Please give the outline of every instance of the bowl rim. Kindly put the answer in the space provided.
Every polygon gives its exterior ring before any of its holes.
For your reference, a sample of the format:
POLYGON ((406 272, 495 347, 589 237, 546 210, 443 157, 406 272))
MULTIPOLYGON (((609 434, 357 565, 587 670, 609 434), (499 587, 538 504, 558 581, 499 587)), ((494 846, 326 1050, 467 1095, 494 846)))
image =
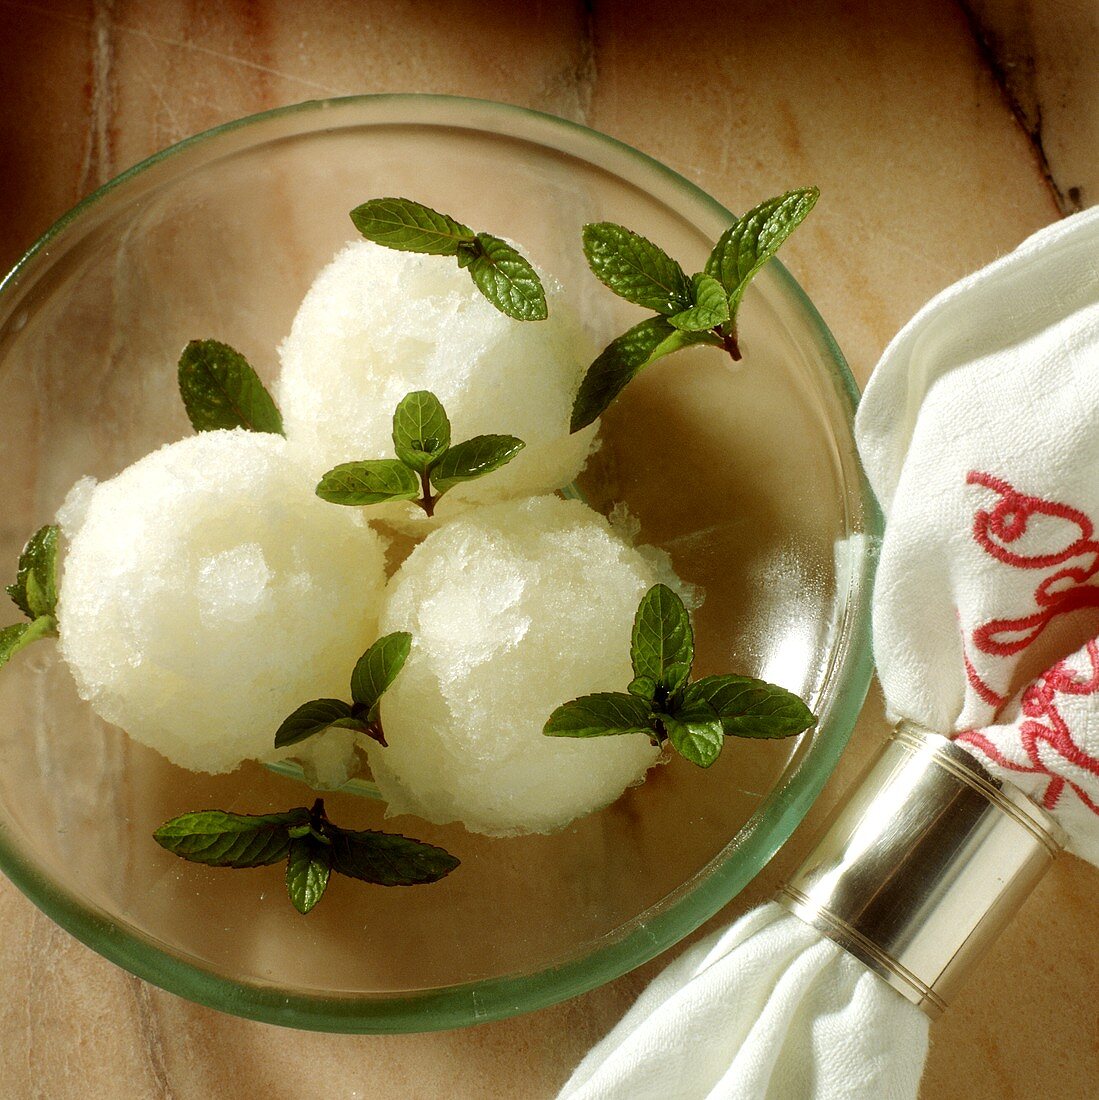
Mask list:
MULTIPOLYGON (((474 980, 429 990, 337 996, 285 992, 276 985, 236 981, 169 951, 167 946, 126 927, 49 879, 18 851, 0 828, 0 867, 17 887, 51 919, 97 953, 152 984, 203 1005, 249 1019, 302 1029, 341 1033, 397 1033, 442 1030, 500 1019, 550 1006, 614 980, 678 943, 726 905, 757 875, 803 820, 845 749, 871 681, 869 597, 864 595, 852 612, 850 594, 860 582, 868 592, 874 556, 866 552, 861 576, 850 581, 844 612, 842 671, 828 729, 819 729, 782 789, 767 796, 740 832, 754 827, 733 853, 730 844, 681 888, 620 928, 608 942, 582 956, 532 973, 474 980)), ((493 115, 540 127, 615 153, 651 172, 728 224, 736 217, 708 193, 652 156, 590 127, 548 113, 486 99, 422 93, 384 93, 307 100, 234 119, 181 140, 138 162, 93 191, 54 222, 0 281, 1 303, 27 269, 65 230, 115 190, 155 166, 213 138, 263 122, 300 113, 393 105, 419 110, 438 108, 469 112, 469 129, 485 129, 483 118, 493 115)), ((806 316, 827 361, 851 432, 860 392, 843 355, 812 301, 776 258, 768 265, 806 316)), ((856 457, 857 488, 868 547, 881 539, 882 516, 856 457)), ((387 121, 402 125, 431 123, 426 119, 387 121)))

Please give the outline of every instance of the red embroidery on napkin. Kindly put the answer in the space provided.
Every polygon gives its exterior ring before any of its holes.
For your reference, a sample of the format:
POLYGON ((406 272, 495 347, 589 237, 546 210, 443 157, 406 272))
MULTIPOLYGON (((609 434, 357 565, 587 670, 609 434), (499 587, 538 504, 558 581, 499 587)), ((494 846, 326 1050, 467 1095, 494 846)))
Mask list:
MULTIPOLYGON (((1086 607, 1099 607, 1099 585, 1090 583, 1099 571, 1099 545, 1092 520, 1079 509, 1019 492, 1007 482, 988 473, 970 471, 966 483, 993 490, 999 498, 992 508, 979 508, 974 516, 973 537, 986 553, 1008 567, 1023 570, 1056 570, 1041 579, 1034 591, 1035 610, 1021 616, 992 619, 971 631, 972 646, 980 653, 995 657, 1014 656, 1031 646, 1057 616, 1086 607), (1041 553, 1022 553, 1017 547, 1036 516, 1067 523, 1060 550, 1043 549, 1041 553)), ((1099 694, 1099 640, 1093 639, 1085 647, 1090 669, 1082 674, 1061 659, 1023 691, 1020 718, 1015 732, 1026 763, 1010 759, 986 733, 975 729, 959 733, 956 739, 969 744, 1005 770, 1049 777, 1042 801, 1049 810, 1057 806, 1067 786, 1084 805, 1099 816, 1099 805, 1073 780, 1054 771, 1042 758, 1042 746, 1052 749, 1057 760, 1099 778, 1099 760, 1085 751, 1075 740, 1058 703, 1058 698, 1099 694)), ((963 631, 963 656, 967 681, 982 700, 998 711, 1007 701, 983 680, 966 651, 963 631)))
POLYGON ((1009 759, 986 734, 978 730, 969 730, 959 734, 955 740, 969 743, 1001 767, 1014 772, 1047 775, 1049 779, 1042 801, 1047 809, 1055 809, 1067 785, 1093 813, 1099 814, 1099 805, 1077 784, 1055 772, 1042 760, 1040 746, 1046 744, 1068 763, 1099 778, 1099 760, 1086 752, 1074 741, 1068 725, 1057 704, 1057 696, 1087 696, 1099 693, 1099 641, 1091 640, 1085 647, 1090 667, 1083 677, 1064 660, 1056 663, 1024 691, 1021 701, 1021 711, 1027 718, 1018 725, 1019 742, 1029 762, 1025 764, 1009 759))
MULTIPOLYGON (((1089 583, 1099 572, 1099 542, 1094 537, 1094 525, 1085 513, 1068 505, 1020 493, 1007 482, 987 473, 972 471, 967 476, 967 484, 981 485, 999 494, 999 499, 992 509, 979 508, 974 517, 973 536, 985 552, 1005 565, 1019 569, 1049 569, 1059 565, 1066 566, 1043 578, 1033 592, 1037 610, 1019 617, 992 619, 972 631, 972 643, 980 652, 994 656, 1012 656, 1028 648, 1057 616, 1086 607, 1099 607, 1099 586, 1089 583), (1011 546, 1026 534, 1031 521, 1037 515, 1068 522, 1075 529, 1074 537, 1058 551, 1029 554, 1016 552, 1011 546), (1084 559, 1067 566, 1073 559, 1084 559)), ((983 692, 995 694, 974 671, 971 675, 967 667, 969 681, 987 703, 992 701, 983 692)))
POLYGON ((964 635, 963 638, 963 657, 967 681, 984 702, 998 711, 1007 701, 1006 697, 996 692, 982 680, 964 649, 964 635))

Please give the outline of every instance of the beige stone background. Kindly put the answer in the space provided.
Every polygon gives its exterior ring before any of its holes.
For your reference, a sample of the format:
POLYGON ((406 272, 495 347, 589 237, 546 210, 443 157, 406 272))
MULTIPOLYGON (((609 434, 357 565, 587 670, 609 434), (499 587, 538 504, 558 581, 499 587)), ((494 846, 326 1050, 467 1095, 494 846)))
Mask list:
MULTIPOLYGON (((0 0, 0 266, 6 268, 49 224, 85 193, 164 145, 226 120, 297 100, 360 92, 431 91, 506 100, 579 120, 660 157, 735 210, 802 180, 816 181, 828 197, 783 254, 828 321, 862 382, 893 333, 930 295, 1064 213, 1099 200, 1099 7, 1094 0, 817 0, 813 2, 672 3, 650 0, 542 2, 355 0, 186 0, 0 0)), ((0 884, 0 1098, 325 1098, 550 1097, 585 1050, 616 1021, 659 965, 655 963, 587 996, 523 1018, 427 1036, 345 1037, 294 1032, 223 1016, 146 985, 103 960, 54 926, 4 880, 0 884)), ((1099 1097, 1099 965, 1094 928, 1099 911, 1099 873, 1067 857, 1048 876, 947 1016, 935 1026, 923 1092, 925 1100, 1099 1097)), ((880 704, 873 698, 844 762, 807 822, 758 883, 718 918, 727 919, 767 894, 803 852, 818 820, 881 737, 880 704)))

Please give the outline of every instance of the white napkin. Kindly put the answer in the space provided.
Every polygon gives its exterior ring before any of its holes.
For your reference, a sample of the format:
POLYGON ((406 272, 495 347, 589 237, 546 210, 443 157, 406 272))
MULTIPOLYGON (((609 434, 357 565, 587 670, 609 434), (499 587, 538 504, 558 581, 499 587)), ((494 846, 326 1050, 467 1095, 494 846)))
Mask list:
POLYGON ((1099 207, 1040 231, 1011 254, 939 295, 894 339, 870 381, 857 418, 857 437, 865 468, 888 519, 874 595, 875 658, 891 718, 908 718, 939 732, 951 733, 989 769, 1014 782, 1057 816, 1069 835, 1069 849, 1099 864, 1099 663, 1094 644, 1099 621, 1099 546, 1094 525, 1099 519, 1099 207))
POLYGON ((700 941, 662 972, 649 986, 619 1024, 585 1058, 560 1093, 559 1100, 804 1100, 855 1100, 905 1100, 915 1096, 926 1055, 929 1020, 921 1012, 835 944, 772 902, 745 915, 731 927, 700 941))
MULTIPOLYGON (((939 294, 895 337, 869 381, 855 431, 863 461, 887 519, 874 600, 875 656, 890 716, 956 736, 984 765, 1020 786, 1059 817, 1075 852, 1099 863, 1099 580, 1099 430, 1099 207, 1042 230, 1006 257, 939 294)), ((654 981, 619 1025, 586 1057, 560 1094, 560 1100, 908 1100, 916 1096, 929 1027, 922 1013, 840 949, 772 903, 691 948, 654 981)))

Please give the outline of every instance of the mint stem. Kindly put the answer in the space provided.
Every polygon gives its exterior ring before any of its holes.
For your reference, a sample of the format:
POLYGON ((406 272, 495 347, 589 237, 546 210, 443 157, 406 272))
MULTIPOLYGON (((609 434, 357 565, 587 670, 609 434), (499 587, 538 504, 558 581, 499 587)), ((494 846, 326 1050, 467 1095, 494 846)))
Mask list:
POLYGON ((654 747, 661 745, 668 739, 668 734, 660 717, 654 714, 655 735, 650 740, 654 747))
POLYGON ((723 348, 730 356, 735 361, 740 361, 742 357, 738 343, 735 322, 731 322, 730 331, 726 332, 722 326, 716 327, 713 331, 721 338, 723 348))
MULTIPOLYGON (((429 472, 425 470, 420 472, 420 477, 423 496, 422 500, 418 502, 428 517, 433 516, 435 499, 432 494, 431 489, 429 472)), ((384 744, 384 740, 380 743, 384 744)))

